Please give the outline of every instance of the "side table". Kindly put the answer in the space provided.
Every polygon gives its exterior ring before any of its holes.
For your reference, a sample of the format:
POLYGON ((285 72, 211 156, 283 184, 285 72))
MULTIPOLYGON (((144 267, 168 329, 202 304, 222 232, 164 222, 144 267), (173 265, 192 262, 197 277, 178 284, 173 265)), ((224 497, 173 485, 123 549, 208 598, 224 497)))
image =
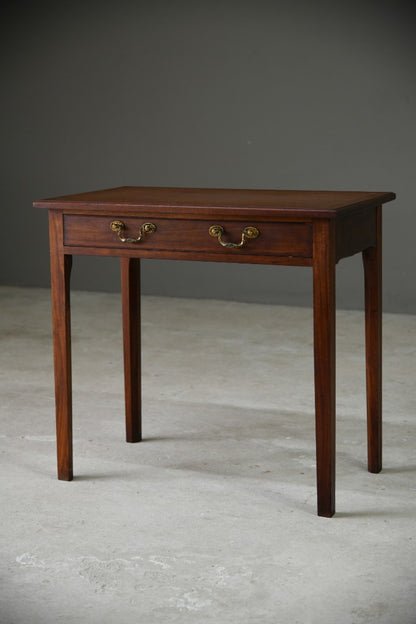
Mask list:
POLYGON ((249 263, 313 267, 314 346, 317 489, 318 516, 331 517, 335 511, 335 271, 338 260, 362 252, 365 282, 366 373, 367 403, 368 471, 378 473, 382 466, 381 361, 381 216, 382 204, 396 198, 392 192, 306 191, 133 187, 120 187, 35 201, 33 206, 49 210, 57 442, 58 478, 64 480, 73 479, 70 296, 70 274, 73 255, 117 256, 121 258, 121 269, 126 419, 126 437, 129 442, 141 441, 140 268, 140 258, 249 263))

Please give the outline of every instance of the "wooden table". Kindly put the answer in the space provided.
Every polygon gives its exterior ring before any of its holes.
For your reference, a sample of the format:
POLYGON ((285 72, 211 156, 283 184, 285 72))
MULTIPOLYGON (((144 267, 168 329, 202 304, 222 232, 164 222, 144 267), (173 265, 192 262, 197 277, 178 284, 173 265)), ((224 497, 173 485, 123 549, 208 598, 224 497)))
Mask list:
POLYGON ((35 201, 33 206, 49 209, 58 470, 58 479, 69 480, 73 479, 70 299, 70 273, 73 254, 121 257, 121 277, 125 381, 126 437, 129 442, 141 441, 140 300, 140 258, 246 263, 313 267, 315 394, 317 486, 318 516, 332 517, 335 510, 335 266, 340 259, 362 252, 365 281, 366 370, 367 396, 368 470, 378 474, 382 465, 381 375, 381 205, 396 198, 391 192, 357 192, 121 187, 35 201))

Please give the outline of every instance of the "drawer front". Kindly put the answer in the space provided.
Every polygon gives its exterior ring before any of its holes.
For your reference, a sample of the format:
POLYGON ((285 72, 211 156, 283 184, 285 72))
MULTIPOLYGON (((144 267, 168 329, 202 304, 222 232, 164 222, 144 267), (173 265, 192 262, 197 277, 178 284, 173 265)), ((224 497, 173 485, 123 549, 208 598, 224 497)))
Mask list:
POLYGON ((167 219, 144 216, 143 218, 116 215, 108 217, 69 214, 64 216, 64 245, 73 247, 104 248, 113 250, 122 249, 129 249, 142 252, 143 257, 150 256, 152 251, 169 252, 174 256, 175 252, 186 253, 202 253, 245 256, 294 256, 307 258, 312 256, 312 228, 310 223, 282 222, 264 222, 252 220, 238 221, 190 219, 167 219), (225 246, 229 243, 236 245, 241 244, 243 231, 250 226, 258 229, 258 234, 256 238, 245 237, 242 247, 225 246), (220 238, 210 234, 210 227, 217 224, 223 228, 220 238), (155 231, 141 234, 142 226, 147 223, 155 226, 155 231), (118 232, 113 230, 111 226, 114 221, 122 223, 124 227, 118 232), (140 242, 130 241, 141 236, 140 242), (128 239, 123 242, 121 238, 128 239))

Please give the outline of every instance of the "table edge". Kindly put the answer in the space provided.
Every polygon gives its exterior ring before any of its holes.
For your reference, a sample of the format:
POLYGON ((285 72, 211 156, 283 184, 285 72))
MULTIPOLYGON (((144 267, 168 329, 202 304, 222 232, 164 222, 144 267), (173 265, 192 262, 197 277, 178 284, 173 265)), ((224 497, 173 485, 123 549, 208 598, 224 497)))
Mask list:
MULTIPOLYGON (((374 207, 396 199, 396 194, 392 192, 379 192, 357 191, 368 195, 360 200, 325 208, 298 206, 299 207, 288 206, 272 207, 241 203, 239 206, 215 203, 211 205, 202 205, 197 203, 159 202, 120 200, 98 200, 74 199, 74 195, 41 199, 33 201, 33 207, 51 210, 59 210, 63 212, 97 210, 107 213, 122 211, 129 213, 144 210, 150 213, 153 211, 173 218, 182 214, 193 216, 203 215, 212 216, 219 215, 244 216, 249 213, 253 216, 264 217, 301 217, 333 219, 343 214, 352 212, 367 207, 374 207)), ((86 193, 86 195, 109 190, 136 188, 151 189, 160 188, 166 191, 172 187, 131 187, 125 186, 108 189, 103 189, 86 193)), ((201 189, 195 188, 194 191, 242 191, 247 190, 260 192, 267 189, 201 189)), ((172 188, 172 191, 179 191, 182 187, 172 188)), ((298 191, 307 194, 312 191, 298 191)))

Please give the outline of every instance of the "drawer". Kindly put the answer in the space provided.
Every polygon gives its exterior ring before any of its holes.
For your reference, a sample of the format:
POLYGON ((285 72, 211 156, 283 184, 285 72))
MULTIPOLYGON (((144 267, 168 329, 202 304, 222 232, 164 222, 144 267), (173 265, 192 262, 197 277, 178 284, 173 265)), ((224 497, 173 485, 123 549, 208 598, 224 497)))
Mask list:
POLYGON ((230 220, 182 219, 153 218, 148 216, 136 217, 115 215, 106 217, 89 215, 66 214, 64 218, 64 245, 71 247, 106 248, 110 250, 125 249, 135 250, 145 257, 152 251, 169 252, 172 257, 177 253, 185 254, 200 253, 246 256, 289 256, 312 257, 312 228, 310 223, 284 222, 265 222, 248 219, 243 221, 230 220), (244 244, 240 247, 226 246, 230 243, 237 245, 241 243, 243 231, 248 227, 257 228, 258 234, 254 239, 244 235, 244 244), (119 238, 134 239, 140 236, 142 225, 150 223, 156 227, 153 232, 143 233, 140 242, 123 241, 119 238), (124 227, 118 232, 113 230, 111 225, 115 220, 122 223, 124 227), (217 231, 210 235, 210 228, 215 225, 221 226, 222 230, 219 237, 217 231))

